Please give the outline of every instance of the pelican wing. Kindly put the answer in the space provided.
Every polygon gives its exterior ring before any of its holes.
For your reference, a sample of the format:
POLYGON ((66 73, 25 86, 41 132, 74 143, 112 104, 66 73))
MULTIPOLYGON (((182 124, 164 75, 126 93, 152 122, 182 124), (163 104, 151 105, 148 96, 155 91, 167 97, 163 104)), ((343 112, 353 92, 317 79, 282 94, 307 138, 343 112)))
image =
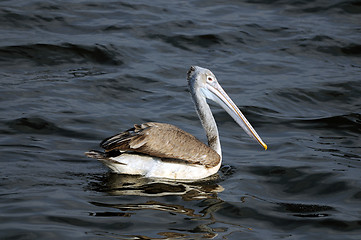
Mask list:
POLYGON ((197 164, 204 165, 207 167, 214 167, 220 162, 220 156, 215 151, 190 134, 170 124, 149 122, 138 125, 134 125, 134 127, 126 131, 105 139, 100 145, 108 152, 115 150, 123 152, 136 152, 159 158, 163 160, 170 159, 182 160, 186 163, 191 164, 197 164))

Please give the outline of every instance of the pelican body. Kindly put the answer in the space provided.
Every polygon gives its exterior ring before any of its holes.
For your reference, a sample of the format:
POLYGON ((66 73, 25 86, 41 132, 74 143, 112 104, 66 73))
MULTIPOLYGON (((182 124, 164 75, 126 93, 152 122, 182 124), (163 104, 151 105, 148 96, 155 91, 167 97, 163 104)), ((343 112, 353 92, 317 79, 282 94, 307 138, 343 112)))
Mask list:
POLYGON ((177 180, 196 180, 208 177, 214 174, 219 170, 222 160, 222 155, 220 141, 216 123, 206 99, 209 99, 218 103, 234 119, 236 123, 242 127, 249 136, 253 138, 267 150, 267 146, 262 140, 254 129, 239 109, 222 88, 218 82, 215 76, 210 70, 196 66, 192 66, 187 73, 188 86, 199 117, 206 134, 208 142, 208 146, 190 134, 173 125, 163 123, 149 122, 141 124, 135 124, 133 128, 103 140, 100 145, 106 151, 102 152, 93 150, 85 153, 87 156, 95 158, 101 161, 116 173, 136 175, 141 175, 152 178, 163 178, 177 180))

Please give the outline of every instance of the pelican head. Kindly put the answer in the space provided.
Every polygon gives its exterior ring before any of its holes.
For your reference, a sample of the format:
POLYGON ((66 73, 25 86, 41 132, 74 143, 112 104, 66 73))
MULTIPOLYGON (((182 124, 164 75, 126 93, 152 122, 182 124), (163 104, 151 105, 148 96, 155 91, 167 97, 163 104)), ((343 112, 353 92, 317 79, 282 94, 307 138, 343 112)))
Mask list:
POLYGON ((236 105, 226 93, 223 89, 218 82, 216 77, 210 70, 196 66, 192 66, 187 73, 187 78, 190 91, 193 98, 196 104, 198 113, 203 123, 207 120, 202 119, 202 114, 200 114, 201 110, 198 110, 203 106, 201 106, 205 99, 209 99, 219 104, 235 121, 238 125, 242 127, 247 134, 252 138, 256 140, 259 144, 263 146, 266 151, 267 145, 265 144, 251 125, 243 114, 236 105))

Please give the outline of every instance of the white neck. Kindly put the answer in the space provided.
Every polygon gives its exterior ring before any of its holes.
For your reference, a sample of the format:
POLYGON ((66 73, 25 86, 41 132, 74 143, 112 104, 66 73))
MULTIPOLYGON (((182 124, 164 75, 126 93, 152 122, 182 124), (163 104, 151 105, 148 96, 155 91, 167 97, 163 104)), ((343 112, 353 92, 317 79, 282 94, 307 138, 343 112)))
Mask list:
POLYGON ((196 109, 202 125, 206 133, 207 138, 209 147, 216 151, 220 156, 222 160, 222 154, 220 141, 217 126, 214 118, 210 108, 205 98, 199 89, 195 91, 191 91, 191 94, 196 107, 196 109))

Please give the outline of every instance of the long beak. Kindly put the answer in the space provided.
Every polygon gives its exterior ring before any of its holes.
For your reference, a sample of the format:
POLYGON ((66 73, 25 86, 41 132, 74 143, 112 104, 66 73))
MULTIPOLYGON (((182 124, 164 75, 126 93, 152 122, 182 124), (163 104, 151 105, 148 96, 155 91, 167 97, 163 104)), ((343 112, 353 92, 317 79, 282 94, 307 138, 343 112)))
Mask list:
POLYGON ((202 89, 208 91, 203 93, 208 97, 206 98, 208 98, 216 102, 221 105, 223 109, 225 109, 230 116, 235 120, 237 124, 241 126, 248 135, 253 138, 267 150, 267 146, 262 140, 255 130, 243 114, 226 93, 219 84, 218 82, 213 82, 213 85, 207 84, 207 89, 202 89))

